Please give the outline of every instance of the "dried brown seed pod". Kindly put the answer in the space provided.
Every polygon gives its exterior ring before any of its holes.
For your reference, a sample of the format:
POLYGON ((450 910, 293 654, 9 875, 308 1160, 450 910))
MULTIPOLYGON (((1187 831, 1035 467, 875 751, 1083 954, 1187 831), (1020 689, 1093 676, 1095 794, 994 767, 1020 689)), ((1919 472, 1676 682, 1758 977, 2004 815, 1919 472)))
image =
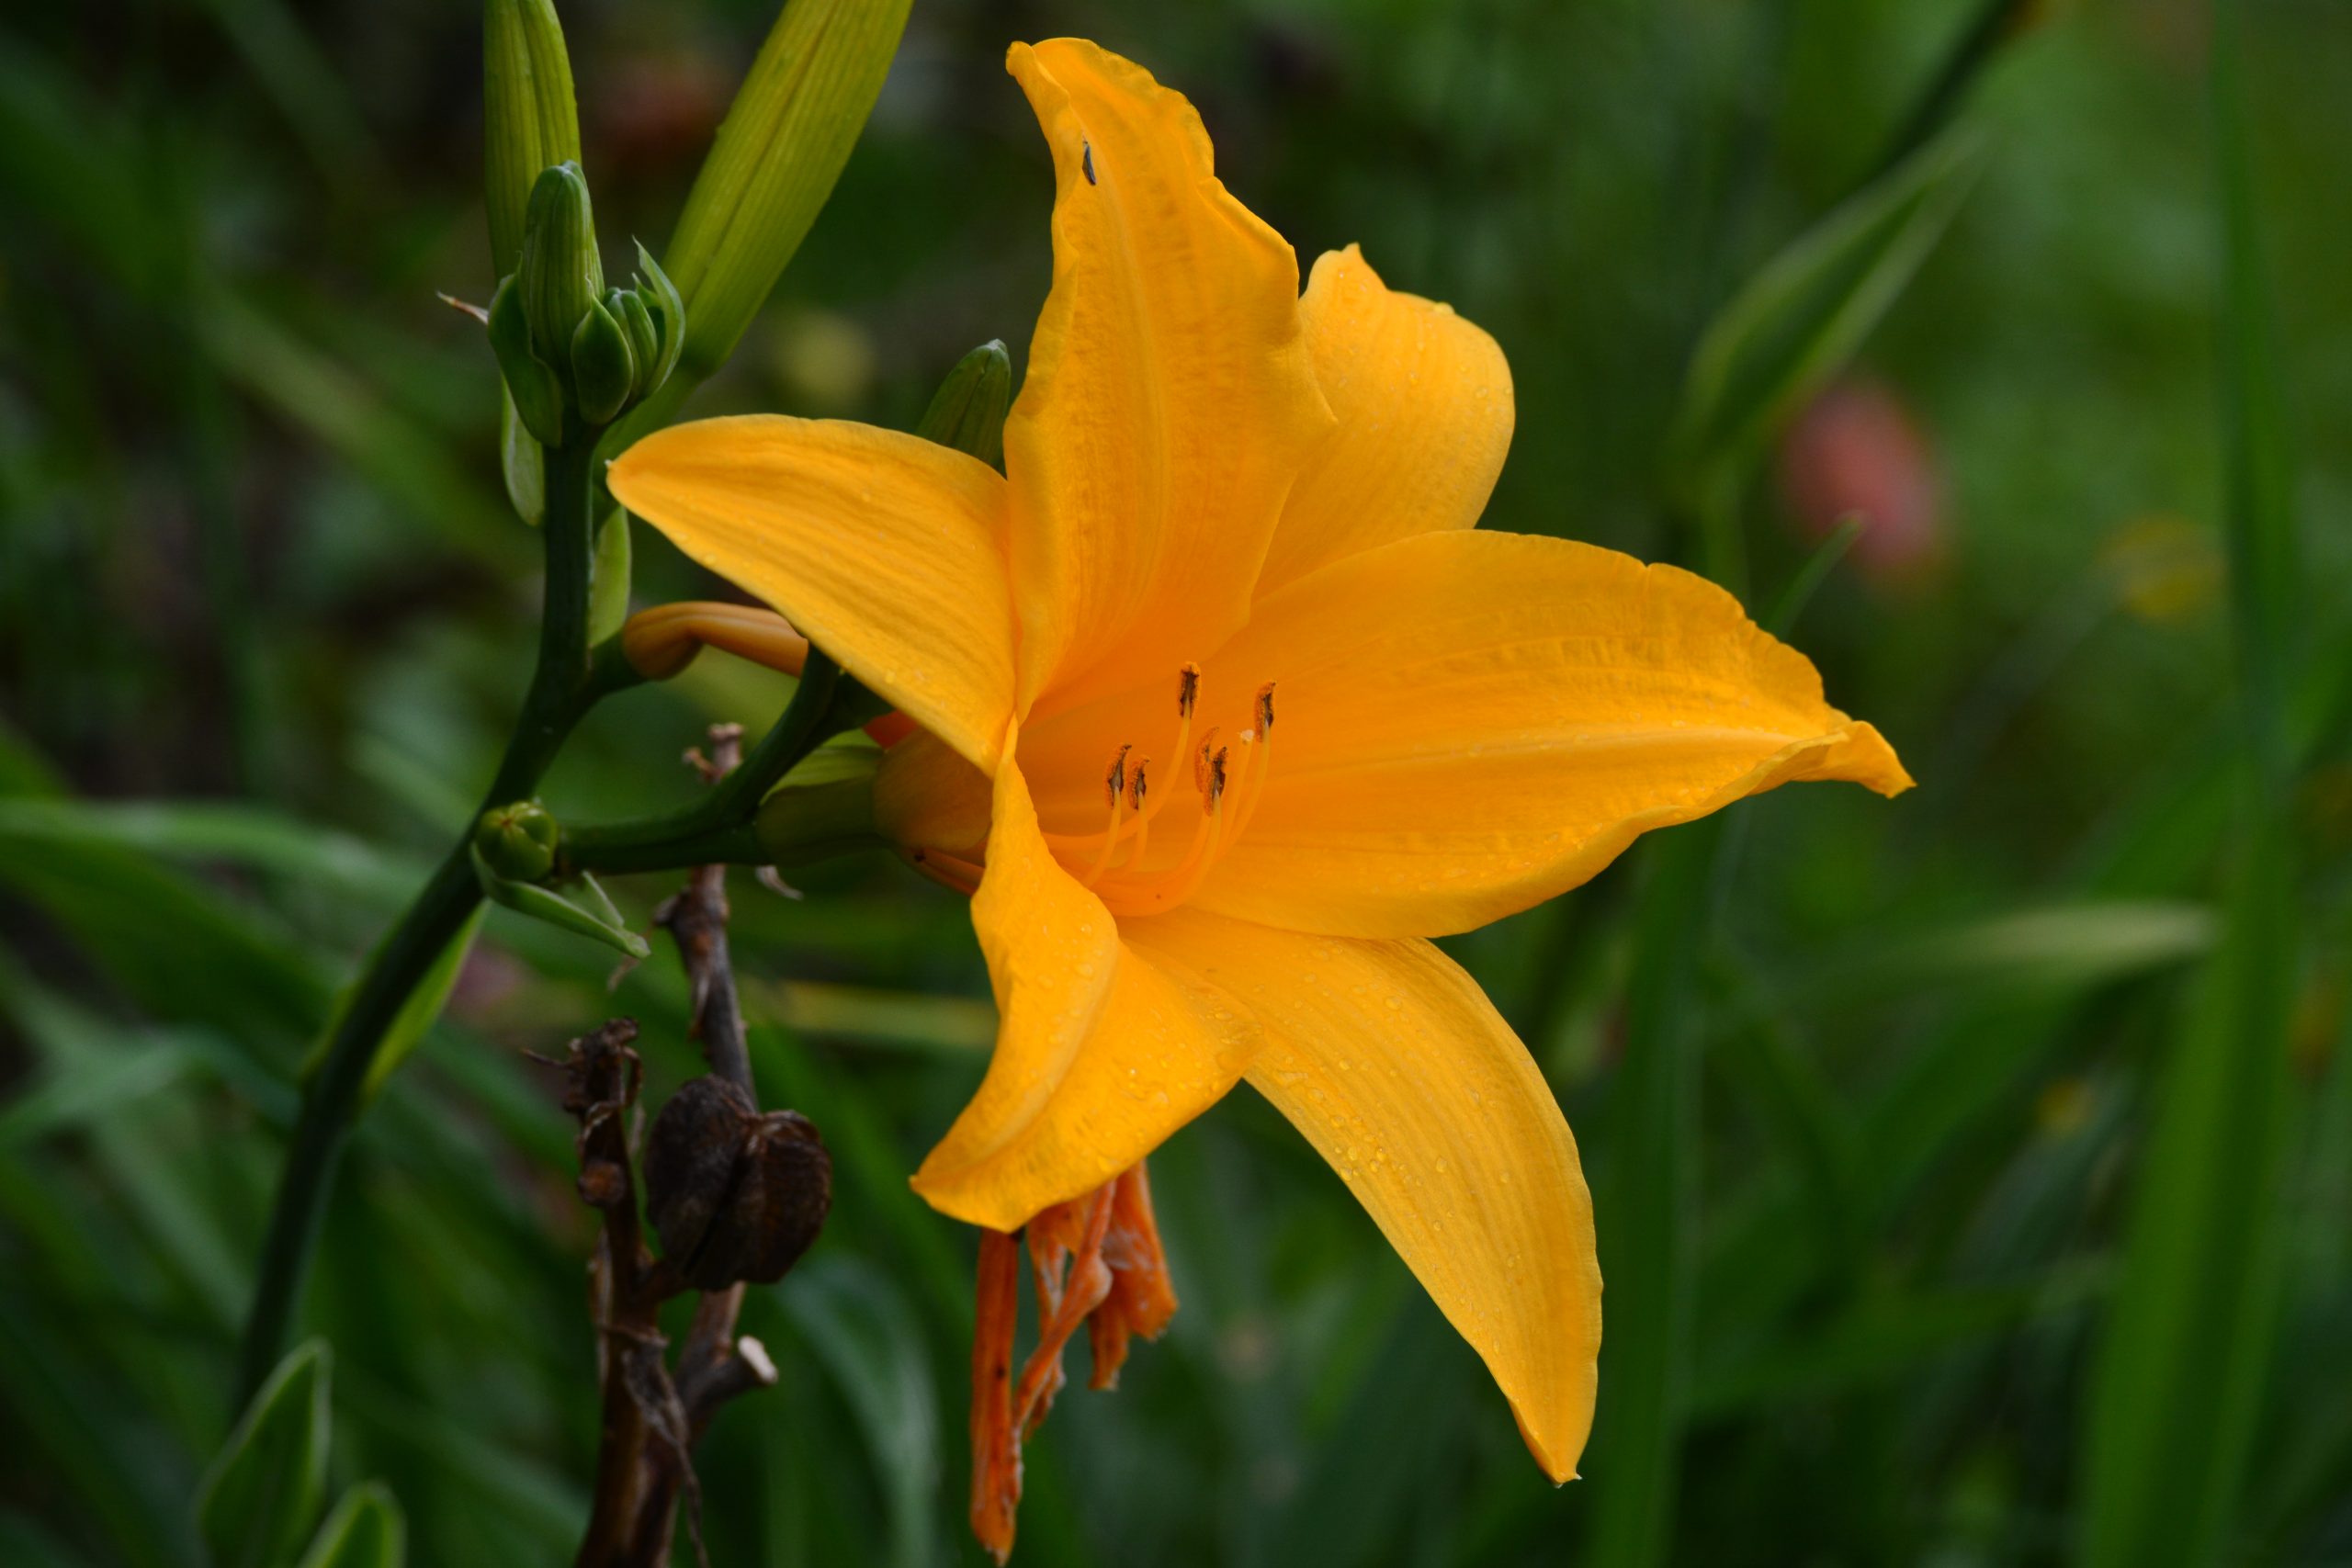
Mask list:
POLYGON ((644 1185, 649 1214, 666 1258, 686 1270, 735 1185, 737 1167, 757 1115, 741 1089, 726 1079, 705 1075, 686 1082, 662 1109, 650 1128, 643 1154, 644 1185))
POLYGON ((647 1204, 665 1258, 693 1287, 710 1292, 741 1281, 769 1282, 781 1278, 814 1241, 830 1209, 831 1158, 814 1126, 795 1111, 755 1112, 741 1089, 728 1080, 707 1076, 688 1081, 663 1109, 650 1130, 644 1156, 647 1204))

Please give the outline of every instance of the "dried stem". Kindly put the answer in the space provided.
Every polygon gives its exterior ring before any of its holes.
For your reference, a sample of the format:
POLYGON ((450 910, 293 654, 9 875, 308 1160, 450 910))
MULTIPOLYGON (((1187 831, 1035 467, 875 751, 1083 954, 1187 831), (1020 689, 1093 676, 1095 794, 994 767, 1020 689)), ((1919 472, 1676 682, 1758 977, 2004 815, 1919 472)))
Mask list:
MULTIPOLYGON (((600 1363, 604 1414, 594 1514, 578 1568, 659 1568, 667 1563, 681 1495, 699 1507, 690 1450, 725 1400, 775 1382, 775 1367, 759 1342, 734 1335, 745 1288, 740 1283, 701 1294, 673 1375, 658 1324, 660 1304, 684 1286, 667 1264, 651 1262, 645 1248, 626 1118, 636 1094, 634 1026, 617 1022, 573 1045, 573 1089, 566 1106, 581 1117, 582 1195, 607 1217, 592 1275, 592 1299, 604 1340, 600 1363), (618 1055, 628 1064, 625 1077, 610 1063, 618 1055)), ((743 1022, 729 956, 724 864, 692 870, 684 889, 661 906, 654 919, 674 938, 691 987, 690 1034, 702 1042, 711 1069, 756 1103, 743 1022)), ((690 751, 688 761, 714 785, 741 763, 741 728, 725 724, 709 730, 709 755, 690 751)))

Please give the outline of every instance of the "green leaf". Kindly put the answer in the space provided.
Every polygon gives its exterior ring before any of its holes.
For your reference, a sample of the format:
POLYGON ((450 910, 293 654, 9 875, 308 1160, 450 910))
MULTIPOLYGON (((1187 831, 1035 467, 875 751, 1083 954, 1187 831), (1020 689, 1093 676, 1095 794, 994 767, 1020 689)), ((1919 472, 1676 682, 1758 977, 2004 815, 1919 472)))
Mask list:
POLYGON ((202 1483, 198 1500, 198 1529, 215 1568, 282 1568, 293 1562, 316 1522, 323 1495, 331 1422, 329 1391, 332 1353, 323 1340, 311 1340, 286 1356, 258 1392, 202 1483))
POLYGON ((879 94, 906 21, 910 0, 787 0, 718 131, 715 146, 696 178, 664 263, 687 310, 683 364, 686 380, 702 379, 723 364, 785 269, 831 192, 879 94))
POLYGON ((63 1066, 51 1066, 0 1110, 0 1152, 18 1148, 56 1132, 76 1126, 177 1084, 194 1062, 187 1046, 175 1041, 153 1041, 116 1054, 63 1066))
MULTIPOLYGON (((363 1088, 363 1097, 372 1100, 390 1076, 424 1039, 445 1009, 487 913, 486 905, 477 908, 405 1000, 380 1040, 363 1088)), ((332 1037, 339 1018, 321 1033, 321 1051, 332 1037)))
POLYGON ((327 1007, 327 987, 316 966, 262 912, 235 905, 213 889, 107 836, 104 811, 73 803, 19 799, 0 801, 0 883, 41 908, 141 1005, 163 1019, 204 1021, 256 1047, 272 1036, 306 1039, 327 1007))
POLYGON ((353 1487, 345 1493, 300 1562, 300 1568, 400 1568, 405 1562, 406 1520, 395 1498, 380 1483, 369 1482, 353 1487))
POLYGON ((1847 361, 1908 282, 1956 212, 1980 161, 1975 139, 1957 130, 1939 138, 1832 211, 1769 262, 1724 308, 1699 340, 1683 391, 1674 444, 1684 463, 1695 470, 1712 470, 1750 450, 1778 419, 1847 361))
POLYGON ((1601 1351, 1601 1385, 1611 1392, 1600 1412, 1593 1450, 1611 1456, 1611 1484, 1596 1494, 1588 1561, 1620 1568, 1662 1563, 1669 1557, 1689 1382, 1699 1168, 1698 1032, 1691 1006, 1696 951, 1709 940, 1711 897, 1722 858, 1725 818, 1719 816, 1690 825, 1657 843, 1637 916, 1634 968, 1627 984, 1624 1057, 1615 1089, 1608 1167, 1596 1190, 1596 1221, 1610 1297, 1610 1329, 1601 1351))
POLYGON ((349 368, 304 341, 257 304, 217 290, 189 307, 199 340, 225 377, 333 452, 453 545, 476 557, 496 554, 500 539, 513 536, 502 511, 435 434, 413 423, 349 368))
POLYGON ((940 1416, 920 1326, 897 1287, 885 1274, 854 1259, 835 1256, 801 1267, 775 1289, 785 1312, 840 1389, 872 1457, 874 1473, 885 1494, 889 1550, 877 1560, 906 1568, 922 1568, 938 1556, 930 1517, 942 1468, 940 1416))

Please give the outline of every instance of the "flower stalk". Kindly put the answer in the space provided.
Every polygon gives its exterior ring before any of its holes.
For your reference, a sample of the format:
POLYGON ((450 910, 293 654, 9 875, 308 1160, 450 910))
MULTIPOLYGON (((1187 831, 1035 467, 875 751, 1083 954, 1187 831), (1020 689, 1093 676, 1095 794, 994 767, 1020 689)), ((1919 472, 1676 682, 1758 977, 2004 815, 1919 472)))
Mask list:
MULTIPOLYGON (((279 1183, 245 1331, 237 1382, 241 1401, 258 1388, 282 1352, 339 1159, 381 1041, 405 1002, 472 915, 483 895, 471 861, 476 821, 471 821, 372 957, 304 1092, 292 1143, 279 1183)), ((508 746, 481 805, 483 812, 530 795, 596 692, 588 635, 594 495, 591 468, 598 432, 580 425, 548 457, 545 525, 546 596, 537 663, 508 746)))

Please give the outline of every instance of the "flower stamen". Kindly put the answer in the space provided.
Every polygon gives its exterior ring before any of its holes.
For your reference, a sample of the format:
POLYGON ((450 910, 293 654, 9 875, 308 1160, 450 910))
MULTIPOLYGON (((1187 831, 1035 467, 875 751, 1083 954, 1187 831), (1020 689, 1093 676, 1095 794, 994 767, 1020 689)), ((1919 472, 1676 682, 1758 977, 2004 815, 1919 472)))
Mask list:
POLYGON ((1092 887, 1109 866, 1121 839, 1122 821, 1126 795, 1126 761, 1133 750, 1131 743, 1120 747, 1111 761, 1105 776, 1105 791, 1109 811, 1109 824, 1102 835, 1102 846, 1091 866, 1082 879, 1085 886, 1092 887))

